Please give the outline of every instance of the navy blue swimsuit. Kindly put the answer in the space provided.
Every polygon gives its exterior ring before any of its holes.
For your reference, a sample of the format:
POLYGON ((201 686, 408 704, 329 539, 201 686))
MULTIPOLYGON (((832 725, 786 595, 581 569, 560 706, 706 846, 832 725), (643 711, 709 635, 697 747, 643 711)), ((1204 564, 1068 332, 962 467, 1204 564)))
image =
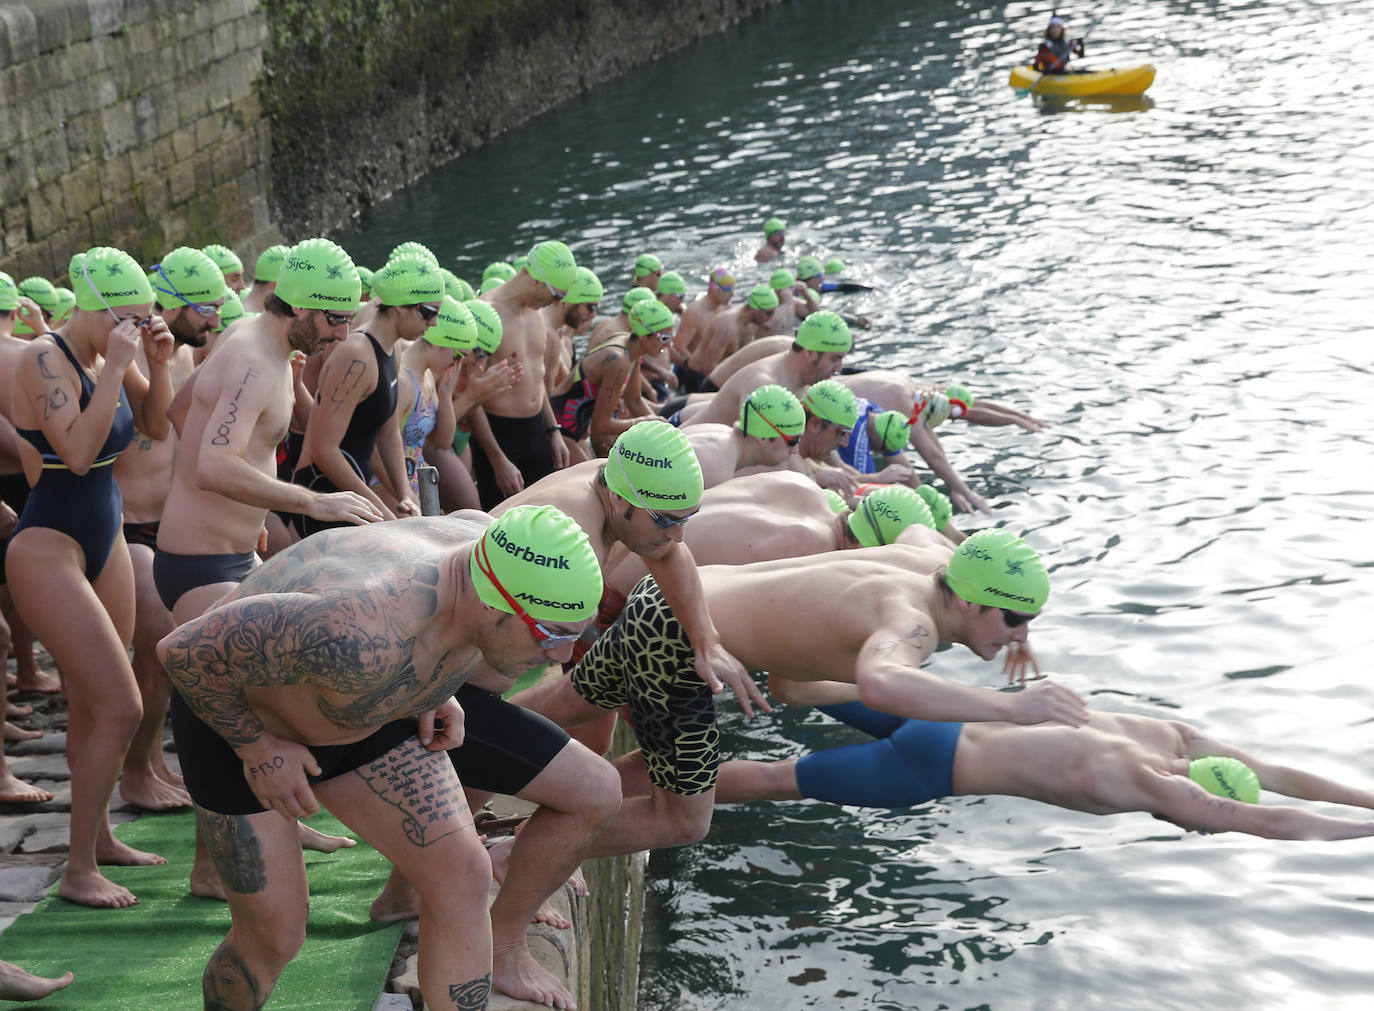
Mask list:
MULTIPOLYGON (((42 459, 42 469, 10 539, 27 527, 43 527, 57 530, 74 540, 85 554, 85 575, 92 583, 104 568, 122 524, 122 496, 114 477, 112 464, 132 440, 134 429, 133 414, 126 395, 121 391, 111 428, 90 470, 84 475, 75 475, 55 452, 40 429, 16 429, 17 433, 38 450, 42 459)), ((50 335, 78 373, 81 388, 79 406, 83 412, 87 407, 96 385, 56 333, 50 335)))

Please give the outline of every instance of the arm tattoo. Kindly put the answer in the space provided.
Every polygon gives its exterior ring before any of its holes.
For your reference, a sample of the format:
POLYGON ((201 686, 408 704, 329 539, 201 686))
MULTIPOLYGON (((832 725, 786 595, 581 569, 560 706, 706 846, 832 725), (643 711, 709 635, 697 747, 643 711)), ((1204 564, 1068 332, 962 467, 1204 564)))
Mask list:
POLYGON ((42 405, 43 416, 44 420, 48 420, 55 414, 69 403, 70 398, 66 391, 58 385, 46 396, 40 396, 36 398, 42 405))
POLYGON ((219 446, 225 446, 229 444, 230 429, 238 419, 239 400, 251 379, 256 377, 260 374, 250 366, 247 371, 236 394, 228 406, 228 415, 226 419, 218 424, 216 433, 210 440, 212 445, 219 446))
POLYGON ((491 988, 491 972, 485 976, 460 984, 449 984, 449 996, 455 1011, 478 1011, 487 1007, 491 988))
POLYGON ((219 875, 228 889, 241 894, 257 894, 266 887, 266 865, 258 838, 246 816, 224 815, 204 810, 196 806, 196 820, 219 875))
POLYGON ((336 412, 345 402, 346 395, 356 390, 361 383, 366 373, 366 365, 362 360, 355 358, 348 365, 345 373, 336 386, 331 396, 331 402, 336 412))
POLYGON ((353 770, 379 799, 397 808, 403 816, 402 829, 411 843, 423 848, 464 829, 467 825, 462 816, 468 807, 453 775, 447 754, 426 752, 413 738, 368 764, 353 770))
POLYGON ((43 351, 38 354, 38 358, 37 362, 41 378, 48 379, 56 379, 61 378, 49 369, 46 362, 48 351, 43 351))

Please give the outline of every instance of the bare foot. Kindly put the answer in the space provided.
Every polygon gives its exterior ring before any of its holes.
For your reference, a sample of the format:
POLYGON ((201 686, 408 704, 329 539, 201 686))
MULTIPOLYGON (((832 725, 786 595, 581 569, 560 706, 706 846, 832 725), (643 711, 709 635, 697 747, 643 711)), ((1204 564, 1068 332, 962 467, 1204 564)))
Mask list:
POLYGON ((7 700, 5 714, 6 718, 32 715, 33 711, 32 706, 16 704, 7 700))
POLYGON ((217 872, 208 858, 202 861, 198 860, 194 863, 190 877, 189 890, 192 895, 202 898, 221 901, 227 901, 227 892, 217 872))
POLYGON ((374 922, 389 923, 418 918, 420 914, 420 903, 417 891, 397 874, 393 873, 383 890, 371 905, 369 915, 374 922))
POLYGON ((572 873, 567 882, 576 896, 585 897, 589 896, 589 889, 584 876, 580 867, 572 873))
POLYGON ((53 799, 53 793, 24 782, 16 777, 6 769, 0 776, 0 802, 7 803, 42 803, 53 799))
POLYGON ((576 1005, 571 995, 558 979, 540 965, 531 955, 525 942, 521 940, 512 946, 498 945, 493 948, 492 988, 515 998, 561 1009, 575 1009, 576 1005))
POLYGON ((166 765, 165 759, 154 758, 152 762, 152 772, 158 779, 178 789, 185 789, 184 778, 166 765))
POLYGON ((38 730, 27 730, 11 723, 7 719, 3 724, 3 740, 7 742, 31 740, 43 737, 43 732, 38 730))
POLYGON ((120 782, 119 790, 121 797, 126 801, 149 811, 167 811, 191 806, 191 798, 187 792, 162 781, 145 770, 137 774, 127 768, 120 782))
POLYGON ((71 984, 75 978, 70 971, 58 978, 45 978, 36 976, 11 963, 0 960, 0 999, 11 1001, 30 1001, 40 999, 71 984))
POLYGON ((111 837, 98 840, 96 847, 96 859, 98 864, 118 866, 150 866, 165 865, 168 861, 162 856, 149 852, 137 850, 111 837))
POLYGON ((559 914, 547 899, 539 908, 531 919, 531 923, 542 923, 559 930, 571 929, 572 922, 559 914))
POLYGON ((58 888, 58 896, 72 903, 101 908, 125 908, 138 904, 138 899, 128 890, 112 882, 97 872, 75 873, 69 867, 58 888))
POLYGON ((332 853, 342 848, 351 848, 356 846, 356 841, 350 837, 331 835, 319 832, 299 820, 297 824, 299 832, 301 845, 303 849, 327 853, 332 853))
POLYGON ((35 692, 45 694, 56 694, 61 692, 62 688, 60 680, 44 672, 36 670, 30 674, 24 673, 19 674, 12 686, 15 690, 23 692, 35 692))

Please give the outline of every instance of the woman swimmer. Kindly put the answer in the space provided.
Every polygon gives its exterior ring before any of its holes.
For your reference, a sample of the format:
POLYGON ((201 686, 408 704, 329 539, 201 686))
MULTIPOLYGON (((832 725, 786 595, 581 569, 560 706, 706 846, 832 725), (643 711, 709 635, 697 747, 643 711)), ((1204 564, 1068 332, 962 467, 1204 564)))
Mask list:
POLYGON ((134 575, 121 524, 121 497, 110 465, 131 440, 134 428, 155 439, 166 437, 172 388, 166 365, 175 343, 164 321, 152 313, 153 295, 145 274, 126 252, 99 246, 74 257, 69 268, 78 306, 61 331, 36 337, 25 351, 15 376, 14 423, 22 438, 21 453, 32 492, 9 543, 5 572, 22 616, 53 656, 64 679, 69 708, 67 748, 72 790, 70 857, 57 893, 71 902, 100 907, 128 907, 138 901, 132 893, 102 876, 98 864, 141 865, 166 863, 161 857, 132 849, 112 837, 107 808, 128 744, 141 719, 140 696, 128 656, 134 621, 134 575), (150 368, 147 380, 133 362, 141 341, 150 368))

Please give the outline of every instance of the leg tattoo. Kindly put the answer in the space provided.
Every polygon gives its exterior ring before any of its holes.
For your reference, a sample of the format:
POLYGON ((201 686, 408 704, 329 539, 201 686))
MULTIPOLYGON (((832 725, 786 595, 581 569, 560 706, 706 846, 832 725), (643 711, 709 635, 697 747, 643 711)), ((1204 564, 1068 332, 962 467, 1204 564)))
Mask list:
POLYGON ((259 840, 247 817, 214 813, 196 807, 197 822, 217 870, 225 886, 235 892, 242 894, 255 894, 266 888, 266 867, 259 840))
POLYGON ((260 993, 258 980, 246 967, 226 939, 211 957, 203 976, 204 1011, 242 1011, 247 1008, 256 1011, 264 1006, 268 994, 260 993))
POLYGON ((467 808, 451 777, 451 766, 445 754, 424 752, 416 742, 409 742, 392 750, 368 765, 354 770, 380 799, 396 807, 403 815, 402 827, 408 839, 417 847, 424 847, 463 829, 461 814, 467 808))
POLYGON ((491 987, 491 973, 485 976, 462 984, 450 984, 448 990, 452 1006, 457 1011, 482 1011, 487 1008, 491 987))

